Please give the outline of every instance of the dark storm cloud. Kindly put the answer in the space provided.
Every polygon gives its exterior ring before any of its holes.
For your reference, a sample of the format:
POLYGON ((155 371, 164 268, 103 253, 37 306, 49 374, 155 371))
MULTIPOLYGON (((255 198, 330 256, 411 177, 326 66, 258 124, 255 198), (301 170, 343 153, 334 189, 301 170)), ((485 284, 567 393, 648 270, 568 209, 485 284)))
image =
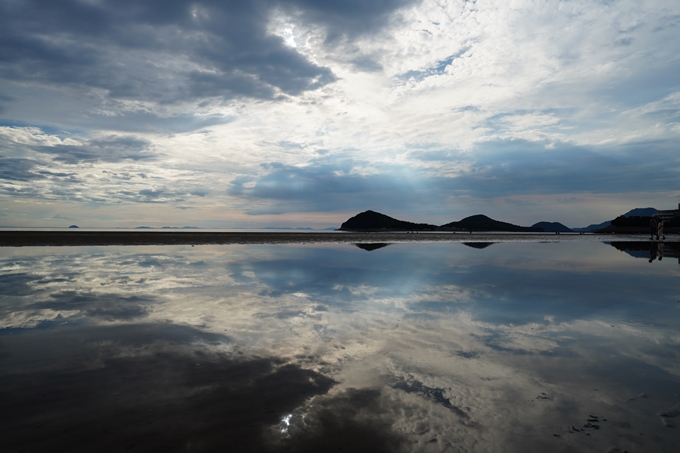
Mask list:
POLYGON ((128 136, 110 136, 104 138, 91 140, 81 145, 67 145, 63 144, 52 146, 41 146, 33 147, 34 150, 45 154, 54 155, 53 160, 69 164, 77 164, 83 162, 91 163, 96 162, 119 162, 127 160, 135 161, 150 160, 155 159, 157 155, 149 151, 150 143, 146 140, 128 136))
POLYGON ((45 179, 45 175, 33 170, 38 163, 30 159, 14 158, 4 158, 0 157, 0 179, 3 179, 13 181, 26 181, 38 179, 45 179))
POLYGON ((376 0, 372 1, 354 0, 298 0, 291 2, 282 2, 282 6, 298 13, 305 21, 322 25, 326 31, 326 42, 331 44, 341 39, 351 39, 356 37, 373 33, 377 30, 386 25, 395 11, 406 6, 416 3, 420 0, 376 0))
POLYGON ((229 99, 239 97, 271 99, 283 94, 294 95, 321 87, 337 79, 331 71, 308 60, 278 37, 268 33, 267 28, 272 11, 280 6, 327 30, 329 39, 341 36, 350 37, 372 32, 384 25, 391 13, 410 2, 403 0, 370 2, 312 1, 283 2, 271 1, 107 0, 97 2, 29 0, 21 2, 1 2, 0 7, 0 77, 8 80, 77 88, 103 88, 113 98, 169 103, 206 98, 229 99))
POLYGON ((312 64, 292 49, 286 47, 280 38, 267 35, 266 28, 268 8, 260 2, 174 1, 104 1, 95 4, 75 1, 50 2, 37 0, 21 3, 5 2, 2 11, 0 58, 4 61, 0 75, 11 80, 29 80, 69 86, 85 86, 109 90, 113 98, 172 102, 195 97, 218 97, 231 98, 240 96, 271 98, 279 91, 293 95, 335 80, 330 70, 312 64), (168 67, 169 60, 177 64, 168 67))

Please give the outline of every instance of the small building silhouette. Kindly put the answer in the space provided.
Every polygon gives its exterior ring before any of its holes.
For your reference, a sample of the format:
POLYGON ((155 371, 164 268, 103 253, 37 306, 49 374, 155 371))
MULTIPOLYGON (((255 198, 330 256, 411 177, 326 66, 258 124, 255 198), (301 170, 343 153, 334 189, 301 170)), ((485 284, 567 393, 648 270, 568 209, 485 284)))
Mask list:
POLYGON ((658 217, 665 221, 671 220, 675 217, 680 217, 680 202, 678 205, 678 209, 668 210, 658 210, 656 214, 658 217))

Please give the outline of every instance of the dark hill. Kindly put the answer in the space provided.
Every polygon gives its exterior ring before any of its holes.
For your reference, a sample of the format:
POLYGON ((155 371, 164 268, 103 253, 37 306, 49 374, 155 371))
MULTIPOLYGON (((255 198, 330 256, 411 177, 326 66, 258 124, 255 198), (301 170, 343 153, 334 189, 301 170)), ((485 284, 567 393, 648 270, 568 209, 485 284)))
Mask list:
POLYGON ((398 220, 383 214, 370 210, 368 210, 353 217, 344 222, 339 229, 345 231, 430 231, 438 229, 435 225, 421 224, 398 220))
POLYGON ((532 227, 547 232, 572 232, 572 230, 564 225, 558 222, 548 222, 542 221, 532 225, 532 227))
MULTIPOLYGON (((657 210, 651 206, 646 208, 635 208, 618 217, 650 217, 656 214, 657 210)), ((606 229, 612 225, 612 221, 611 220, 596 224, 592 224, 586 227, 572 228, 573 231, 578 232, 594 232, 606 229)))
POLYGON ((631 210, 623 215, 625 217, 651 217, 657 214, 657 209, 650 207, 645 208, 636 208, 631 210))
POLYGON ((457 222, 453 222, 443 225, 439 228, 440 230, 451 231, 461 230, 466 231, 493 231, 516 232, 536 232, 540 230, 530 227, 524 227, 515 225, 508 223, 495 220, 481 214, 465 218, 457 222))
POLYGON ((611 225, 615 227, 628 227, 649 228, 650 222, 650 216, 630 216, 622 215, 611 221, 611 225))
POLYGON ((606 221, 599 224, 592 224, 586 227, 584 227, 572 228, 572 231, 577 232, 594 232, 602 229, 607 227, 611 225, 611 221, 606 221))

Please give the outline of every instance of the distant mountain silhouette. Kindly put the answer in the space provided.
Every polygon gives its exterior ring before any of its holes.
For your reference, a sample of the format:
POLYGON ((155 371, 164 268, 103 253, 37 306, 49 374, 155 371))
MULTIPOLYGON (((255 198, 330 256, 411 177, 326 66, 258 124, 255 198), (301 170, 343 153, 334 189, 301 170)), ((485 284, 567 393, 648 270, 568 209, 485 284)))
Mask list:
POLYGON ((71 225, 67 228, 79 228, 79 226, 75 225, 71 225))
POLYGON ((572 230, 564 225, 558 222, 549 222, 541 221, 531 226, 534 228, 548 232, 572 232, 572 230))
MULTIPOLYGON (((657 209, 650 207, 645 208, 635 208, 631 210, 619 217, 650 217, 656 214, 657 209)), ((608 220, 598 224, 592 224, 586 227, 572 228, 573 232, 594 232, 602 230, 612 225, 612 220, 608 220)))
POLYGON ((484 215, 479 214, 465 218, 457 222, 453 222, 443 225, 438 229, 448 231, 464 230, 462 231, 492 231, 515 232, 535 232, 540 230, 530 227, 524 227, 492 219, 484 215))
POLYGON ((572 228, 572 231, 577 232, 593 232, 598 231, 611 225, 611 221, 605 221, 605 222, 598 224, 592 224, 586 227, 584 227, 572 228))
POLYGON ((345 231, 432 231, 437 229, 436 225, 424 224, 420 224, 398 220, 383 214, 370 210, 368 210, 353 217, 344 222, 339 229, 345 231))
POLYGON ((651 217, 657 214, 657 209, 650 207, 646 208, 636 208, 624 214, 623 213, 623 217, 651 217))
MULTIPOLYGON (((485 215, 480 214, 467 217, 459 221, 450 222, 439 227, 431 224, 417 223, 399 220, 371 210, 360 213, 344 222, 339 229, 345 231, 471 231, 483 232, 485 231, 516 232, 594 232, 603 231, 607 228, 615 228, 613 222, 627 225, 632 222, 648 225, 643 219, 657 214, 656 208, 648 207, 633 209, 615 219, 579 228, 570 228, 558 222, 539 222, 529 227, 520 226, 492 219, 485 215)), ((667 227, 675 226, 669 221, 667 227)))

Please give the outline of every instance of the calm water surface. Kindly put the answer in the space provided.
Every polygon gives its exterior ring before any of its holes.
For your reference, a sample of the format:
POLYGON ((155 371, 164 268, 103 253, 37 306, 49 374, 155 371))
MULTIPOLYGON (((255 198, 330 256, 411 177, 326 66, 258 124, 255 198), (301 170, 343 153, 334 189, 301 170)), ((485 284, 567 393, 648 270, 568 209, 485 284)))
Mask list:
POLYGON ((0 248, 0 438, 5 452, 176 451, 279 451, 624 452, 678 452, 680 413, 680 269, 674 244, 557 243, 312 245, 0 248))

